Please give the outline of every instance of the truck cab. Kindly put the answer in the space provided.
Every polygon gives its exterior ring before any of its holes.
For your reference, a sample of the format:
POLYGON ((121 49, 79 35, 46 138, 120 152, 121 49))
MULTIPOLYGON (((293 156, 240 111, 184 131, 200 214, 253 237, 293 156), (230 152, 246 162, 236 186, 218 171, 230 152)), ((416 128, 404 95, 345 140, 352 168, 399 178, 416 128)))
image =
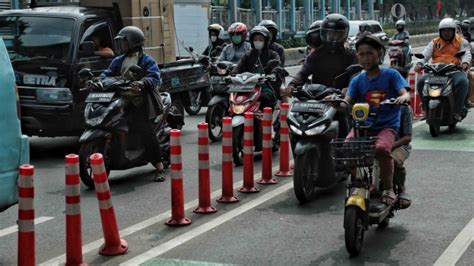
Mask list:
MULTIPOLYGON (((99 76, 111 63, 113 56, 105 56, 99 49, 105 47, 117 54, 113 39, 124 25, 118 7, 52 6, 45 6, 26 9, 5 11, 0 13, 0 35, 4 40, 14 70, 20 98, 22 130, 25 134, 30 135, 53 137, 58 136, 79 136, 85 128, 83 114, 87 92, 79 90, 85 86, 77 74, 81 68, 90 68, 95 76, 99 76)), ((188 90, 208 86, 208 81, 204 78, 204 68, 193 60, 174 60, 168 64, 160 64, 162 83, 161 91, 171 92, 176 117, 175 128, 184 125, 184 114, 183 103, 187 102, 188 90)))
POLYGON ((28 138, 21 134, 20 123, 18 109, 17 93, 15 89, 15 78, 8 54, 7 50, 1 37, 0 40, 0 72, 0 128, 2 129, 0 141, 0 213, 12 205, 18 202, 18 190, 17 185, 18 173, 18 169, 21 164, 28 163, 29 159, 29 153, 28 138))

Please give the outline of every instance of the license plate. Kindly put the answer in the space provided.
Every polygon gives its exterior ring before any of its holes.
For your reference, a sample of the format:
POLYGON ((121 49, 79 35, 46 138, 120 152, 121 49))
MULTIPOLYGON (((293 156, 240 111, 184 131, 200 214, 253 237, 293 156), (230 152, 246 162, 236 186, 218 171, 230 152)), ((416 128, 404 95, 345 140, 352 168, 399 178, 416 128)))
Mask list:
POLYGON ((319 113, 323 111, 325 107, 325 104, 313 102, 297 102, 293 104, 291 111, 294 112, 317 113, 319 113))
POLYGON ((254 87, 254 85, 231 85, 229 89, 229 92, 249 92, 253 91, 254 87))
POLYGON ((111 92, 112 93, 90 93, 86 99, 85 102, 88 103, 105 103, 110 102, 113 98, 115 93, 111 92))
POLYGON ((433 76, 429 78, 428 81, 429 84, 446 84, 448 81, 448 77, 446 76, 433 76))

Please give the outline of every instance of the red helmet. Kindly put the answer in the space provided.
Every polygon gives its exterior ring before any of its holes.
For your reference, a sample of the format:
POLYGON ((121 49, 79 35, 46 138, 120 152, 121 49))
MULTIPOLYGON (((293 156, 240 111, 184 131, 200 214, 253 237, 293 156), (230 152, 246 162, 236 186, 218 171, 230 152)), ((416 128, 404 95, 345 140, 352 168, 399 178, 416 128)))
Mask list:
POLYGON ((240 22, 235 22, 229 26, 228 31, 229 35, 235 34, 239 34, 239 32, 242 36, 242 40, 246 40, 248 32, 247 28, 245 24, 240 22))

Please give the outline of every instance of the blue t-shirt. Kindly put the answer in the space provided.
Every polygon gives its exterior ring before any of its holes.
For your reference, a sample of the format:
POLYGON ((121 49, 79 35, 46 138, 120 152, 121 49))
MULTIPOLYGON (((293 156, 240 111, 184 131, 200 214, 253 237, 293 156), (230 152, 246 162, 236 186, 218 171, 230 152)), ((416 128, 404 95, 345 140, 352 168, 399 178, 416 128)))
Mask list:
MULTIPOLYGON (((381 68, 378 76, 374 78, 369 79, 366 71, 361 73, 352 79, 350 83, 347 95, 353 98, 356 103, 369 103, 371 112, 375 112, 379 103, 386 99, 398 98, 400 89, 408 87, 406 80, 402 77, 398 71, 390 68, 381 68)), ((400 108, 391 106, 387 106, 380 109, 378 115, 377 120, 373 128, 376 130, 380 130, 384 128, 392 128, 397 131, 400 124, 400 108)), ((372 123, 373 118, 369 118, 368 122, 372 123)))

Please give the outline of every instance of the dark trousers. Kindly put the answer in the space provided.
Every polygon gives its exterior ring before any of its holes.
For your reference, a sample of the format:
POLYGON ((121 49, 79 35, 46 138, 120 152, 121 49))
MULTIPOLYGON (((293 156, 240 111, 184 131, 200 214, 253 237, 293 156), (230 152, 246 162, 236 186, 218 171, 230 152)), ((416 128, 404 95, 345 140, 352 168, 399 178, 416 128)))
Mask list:
POLYGON ((154 132, 152 125, 152 121, 148 119, 147 111, 144 104, 142 104, 138 107, 131 105, 126 109, 129 115, 129 126, 131 130, 141 133, 140 134, 142 142, 146 149, 146 158, 154 165, 162 161, 162 155, 159 142, 154 132))

